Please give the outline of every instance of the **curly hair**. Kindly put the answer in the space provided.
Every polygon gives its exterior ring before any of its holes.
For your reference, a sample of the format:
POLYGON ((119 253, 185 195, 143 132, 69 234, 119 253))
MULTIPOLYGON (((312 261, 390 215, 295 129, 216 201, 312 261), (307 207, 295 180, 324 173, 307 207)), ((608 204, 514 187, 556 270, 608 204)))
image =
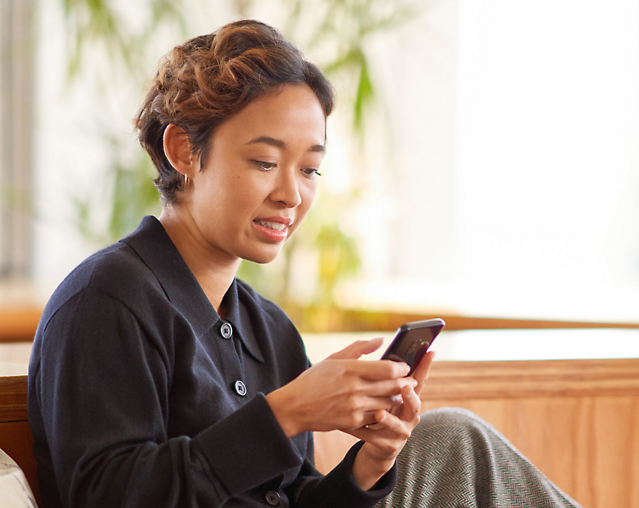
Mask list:
POLYGON ((158 171, 155 183, 165 204, 175 203, 183 186, 183 177, 174 169, 164 153, 163 136, 167 125, 174 124, 186 132, 194 154, 199 154, 202 168, 208 155, 211 137, 218 126, 264 94, 288 84, 307 84, 317 96, 326 117, 331 113, 334 103, 333 91, 329 82, 315 65, 305 60, 299 50, 272 27, 254 20, 244 20, 231 23, 210 34, 196 37, 175 48, 162 59, 155 77, 134 122, 141 145, 149 154, 158 171))

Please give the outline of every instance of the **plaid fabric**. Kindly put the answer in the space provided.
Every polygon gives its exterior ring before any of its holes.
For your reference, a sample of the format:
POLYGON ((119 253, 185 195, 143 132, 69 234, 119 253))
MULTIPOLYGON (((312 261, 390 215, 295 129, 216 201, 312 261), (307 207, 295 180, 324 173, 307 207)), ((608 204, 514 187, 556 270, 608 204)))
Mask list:
POLYGON ((460 508, 525 507, 545 508, 576 507, 581 506, 558 489, 491 426, 469 411, 457 408, 443 408, 430 411, 422 415, 421 421, 398 458, 399 476, 397 485, 391 494, 378 504, 376 508, 460 508))

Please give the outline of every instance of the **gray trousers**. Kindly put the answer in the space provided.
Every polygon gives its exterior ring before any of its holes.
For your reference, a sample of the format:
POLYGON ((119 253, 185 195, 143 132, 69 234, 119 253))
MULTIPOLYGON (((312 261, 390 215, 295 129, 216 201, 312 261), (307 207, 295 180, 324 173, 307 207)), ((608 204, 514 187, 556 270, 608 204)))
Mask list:
POLYGON ((479 508, 502 507, 580 507, 577 503, 555 486, 490 425, 469 411, 457 408, 442 408, 425 413, 397 460, 399 469, 398 483, 392 493, 378 504, 376 508, 479 508))

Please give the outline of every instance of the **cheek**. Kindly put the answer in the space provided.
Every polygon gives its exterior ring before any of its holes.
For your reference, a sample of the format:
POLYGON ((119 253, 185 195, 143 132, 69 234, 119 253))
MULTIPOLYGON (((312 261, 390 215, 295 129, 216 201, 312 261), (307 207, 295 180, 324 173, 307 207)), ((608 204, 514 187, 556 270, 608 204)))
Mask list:
POLYGON ((240 175, 230 175, 226 178, 221 178, 211 183, 205 191, 206 195, 201 196, 204 201, 208 201, 211 208, 215 208, 228 216, 238 218, 246 213, 251 213, 252 209, 256 208, 263 199, 264 190, 260 183, 249 178, 245 178, 240 175))

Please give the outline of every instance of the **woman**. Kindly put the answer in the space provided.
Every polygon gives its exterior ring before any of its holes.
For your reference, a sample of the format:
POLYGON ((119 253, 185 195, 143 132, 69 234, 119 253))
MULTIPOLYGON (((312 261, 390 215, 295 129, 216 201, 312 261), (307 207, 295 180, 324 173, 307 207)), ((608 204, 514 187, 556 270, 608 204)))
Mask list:
MULTIPOLYGON (((313 199, 325 146, 326 119, 333 107, 332 89, 321 73, 273 29, 256 21, 241 21, 175 48, 163 62, 135 122, 141 142, 159 171, 156 183, 165 205, 159 220, 147 216, 134 234, 88 258, 65 279, 46 306, 36 337, 29 372, 29 413, 39 471, 41 497, 45 506, 153 507, 230 506, 370 507, 389 495, 397 480, 397 457, 419 421, 419 396, 433 358, 429 353, 411 377, 405 364, 387 361, 361 362, 358 358, 379 348, 382 341, 358 342, 310 369, 299 334, 283 312, 234 276, 242 258, 261 263, 271 262, 305 217, 313 199), (313 468, 312 431, 341 429, 362 439, 326 478, 313 468)), ((470 415, 448 412, 428 418, 430 428, 460 429, 456 436, 481 427, 470 415)), ((441 460, 422 471, 429 493, 442 491, 436 482, 452 486, 448 491, 468 495, 453 477, 438 472, 434 484, 427 475, 441 460)), ((421 504, 424 488, 409 488, 405 471, 394 501, 399 506, 412 496, 421 504)), ((462 478, 475 463, 460 460, 442 436, 435 449, 462 467, 462 478)), ((481 441, 507 446, 491 429, 481 441)), ((406 460, 424 463, 423 459, 406 450, 406 460)))

